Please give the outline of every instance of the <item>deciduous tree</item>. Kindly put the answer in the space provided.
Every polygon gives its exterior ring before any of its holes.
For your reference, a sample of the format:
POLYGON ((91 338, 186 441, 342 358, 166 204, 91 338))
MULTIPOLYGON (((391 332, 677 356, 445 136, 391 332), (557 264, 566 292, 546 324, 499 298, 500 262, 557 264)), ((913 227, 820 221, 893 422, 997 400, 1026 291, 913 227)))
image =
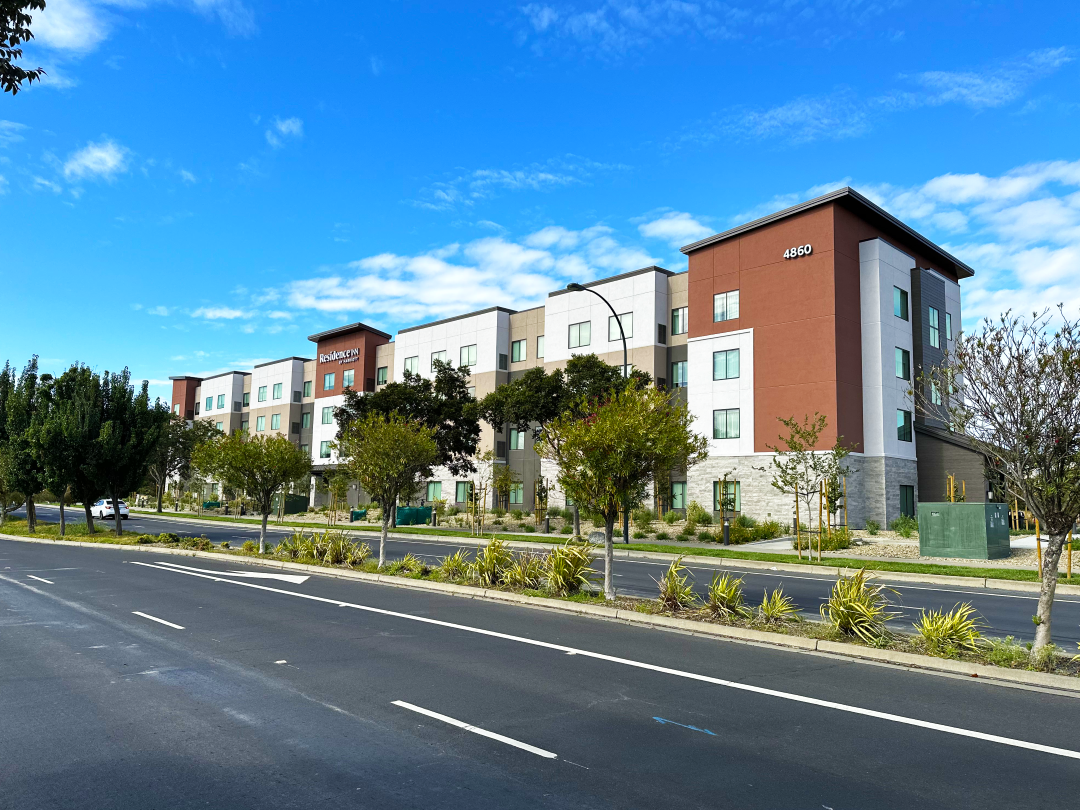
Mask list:
POLYGON ((204 442, 210 441, 217 432, 213 424, 203 419, 196 420, 190 424, 179 415, 172 414, 162 430, 161 438, 151 456, 148 473, 155 485, 156 497, 156 511, 161 514, 165 487, 172 478, 184 479, 188 476, 195 447, 204 442))
POLYGON ((42 68, 26 69, 12 62, 21 59, 23 55, 21 45, 35 37, 30 29, 33 17, 28 11, 43 10, 46 4, 44 0, 0 0, 0 88, 16 96, 24 81, 29 85, 46 73, 42 68))
POLYGON ((33 356, 16 380, 10 365, 5 365, 4 375, 8 376, 7 386, 10 392, 5 403, 6 414, 0 437, 0 475, 4 476, 7 490, 21 492, 25 498, 28 528, 33 533, 36 529, 35 495, 44 488, 44 470, 34 446, 34 430, 41 416, 39 412, 44 406, 39 380, 37 357, 33 356))

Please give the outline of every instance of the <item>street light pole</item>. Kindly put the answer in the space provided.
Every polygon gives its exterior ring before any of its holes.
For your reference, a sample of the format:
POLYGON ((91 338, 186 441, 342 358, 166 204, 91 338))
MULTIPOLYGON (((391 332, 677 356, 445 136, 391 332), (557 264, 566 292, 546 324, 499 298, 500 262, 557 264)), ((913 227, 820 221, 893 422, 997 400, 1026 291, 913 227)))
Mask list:
MULTIPOLYGON (((595 295, 605 303, 611 312, 619 328, 622 341, 624 362, 623 367, 623 376, 626 380, 629 374, 627 345, 625 333, 620 318, 609 301, 596 290, 577 283, 571 283, 566 286, 567 291, 589 292, 595 295)), ((623 536, 625 545, 629 543, 629 505, 624 503, 623 528, 623 536)))

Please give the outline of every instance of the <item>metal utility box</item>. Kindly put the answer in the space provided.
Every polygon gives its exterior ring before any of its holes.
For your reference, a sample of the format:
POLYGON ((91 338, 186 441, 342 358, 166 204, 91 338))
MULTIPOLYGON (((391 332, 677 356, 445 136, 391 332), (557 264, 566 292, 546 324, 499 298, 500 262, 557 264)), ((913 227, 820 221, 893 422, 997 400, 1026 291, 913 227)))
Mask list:
POLYGON ((1009 557, 1010 552, 1010 541, 1007 504, 997 503, 933 503, 919 502, 918 507, 918 517, 921 555, 933 557, 948 557, 968 559, 997 559, 1009 557))
POLYGON ((350 522, 354 522, 358 520, 365 519, 367 516, 367 508, 361 509, 355 509, 351 510, 350 515, 350 522))
MULTIPOLYGON (((284 514, 294 514, 303 513, 307 511, 309 504, 309 499, 307 495, 291 494, 286 494, 284 502, 284 514)), ((272 511, 276 513, 279 507, 280 493, 274 495, 272 501, 272 511)))
POLYGON ((398 506, 396 509, 396 526, 415 525, 421 525, 430 523, 431 519, 432 507, 428 506, 420 507, 406 507, 398 506))

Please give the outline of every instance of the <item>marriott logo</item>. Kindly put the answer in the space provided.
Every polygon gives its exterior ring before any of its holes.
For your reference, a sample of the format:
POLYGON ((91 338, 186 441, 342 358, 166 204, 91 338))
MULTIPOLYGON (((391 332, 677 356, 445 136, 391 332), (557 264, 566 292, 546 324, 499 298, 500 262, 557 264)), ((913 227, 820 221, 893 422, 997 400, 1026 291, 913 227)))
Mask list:
POLYGON ((359 348, 352 348, 350 349, 336 351, 324 354, 320 353, 319 358, 319 363, 326 363, 336 361, 340 364, 344 364, 352 361, 359 357, 359 348))

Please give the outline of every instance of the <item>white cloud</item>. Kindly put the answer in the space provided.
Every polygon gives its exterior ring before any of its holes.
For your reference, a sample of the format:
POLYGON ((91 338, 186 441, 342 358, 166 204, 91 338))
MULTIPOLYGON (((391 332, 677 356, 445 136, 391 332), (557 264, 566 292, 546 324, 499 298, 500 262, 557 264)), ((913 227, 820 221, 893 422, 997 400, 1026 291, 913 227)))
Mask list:
POLYGON ((106 139, 99 142, 90 142, 86 147, 73 153, 63 165, 63 175, 69 180, 93 179, 97 178, 112 180, 117 175, 127 171, 127 158, 129 150, 110 139, 106 139))
POLYGON ((185 169, 180 169, 178 173, 182 180, 186 183, 191 184, 195 184, 197 181, 197 179, 193 173, 185 169))
POLYGON ((55 50, 83 52, 92 50, 108 36, 109 28, 99 9, 92 3, 85 0, 49 0, 44 10, 32 12, 32 27, 36 42, 55 50))
POLYGON ((268 143, 274 148, 279 148, 283 146, 286 139, 295 138, 301 138, 303 135, 303 123, 301 119, 294 117, 283 119, 275 117, 272 127, 266 130, 265 135, 268 143))
POLYGON ((21 131, 27 129, 26 125, 12 121, 0 120, 0 147, 6 147, 10 144, 24 140, 21 131))
POLYGON ((201 12, 208 16, 217 18, 230 34, 241 36, 250 36, 255 34, 258 30, 252 10, 239 0, 192 0, 194 7, 201 12))
POLYGON ((640 224, 637 228, 643 237, 663 240, 673 247, 679 247, 698 240, 715 233, 715 230, 696 220, 691 214, 683 212, 668 212, 657 219, 640 224))
POLYGON ((280 310, 275 310, 267 313, 267 317, 274 319, 290 319, 293 317, 292 313, 286 311, 280 310))
POLYGON ((33 187, 38 190, 47 190, 57 194, 61 193, 62 189, 59 184, 38 176, 34 176, 32 179, 33 187))
POLYGON ((214 306, 210 307, 202 307, 197 309, 191 313, 192 317, 203 318, 209 320, 223 320, 246 319, 253 317, 255 313, 251 311, 238 309, 225 306, 214 306))
POLYGON ((916 102, 933 105, 960 103, 974 108, 997 107, 1016 100, 1037 80, 1052 73, 1072 60, 1067 48, 1060 47, 1034 51, 1022 57, 984 71, 927 71, 915 75, 914 80, 928 92, 916 102))
POLYGON ((549 292, 563 287, 570 280, 583 282, 651 265, 659 261, 640 248, 619 243, 608 226, 600 225, 576 231, 552 226, 515 240, 500 236, 484 237, 461 245, 451 244, 437 250, 409 256, 386 253, 366 257, 317 277, 290 282, 285 291, 293 309, 310 309, 330 313, 355 313, 377 322, 384 322, 390 312, 397 319, 410 323, 454 315, 494 305, 521 309, 541 304, 549 292))
POLYGON ((147 310, 147 314, 158 316, 168 316, 170 312, 169 308, 163 305, 159 305, 154 307, 147 310))
POLYGON ((0 175, 0 194, 6 194, 8 189, 9 183, 3 175, 0 175))

